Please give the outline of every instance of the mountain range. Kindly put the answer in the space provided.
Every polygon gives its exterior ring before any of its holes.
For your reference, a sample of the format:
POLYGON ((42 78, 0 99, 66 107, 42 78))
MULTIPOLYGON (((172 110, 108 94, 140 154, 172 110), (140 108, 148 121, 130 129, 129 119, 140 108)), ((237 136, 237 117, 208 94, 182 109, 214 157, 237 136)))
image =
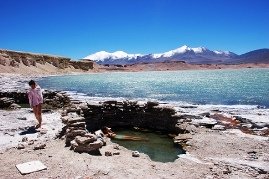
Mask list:
POLYGON ((256 50, 240 55, 234 53, 229 51, 210 50, 204 47, 191 48, 185 45, 178 48, 167 52, 155 54, 148 54, 144 55, 140 54, 129 54, 122 51, 118 51, 111 53, 105 51, 101 51, 87 56, 83 59, 87 60, 91 60, 103 65, 106 64, 122 65, 126 64, 149 63, 163 62, 176 61, 183 61, 190 64, 228 64, 251 63, 269 63, 269 49, 262 49, 256 50))

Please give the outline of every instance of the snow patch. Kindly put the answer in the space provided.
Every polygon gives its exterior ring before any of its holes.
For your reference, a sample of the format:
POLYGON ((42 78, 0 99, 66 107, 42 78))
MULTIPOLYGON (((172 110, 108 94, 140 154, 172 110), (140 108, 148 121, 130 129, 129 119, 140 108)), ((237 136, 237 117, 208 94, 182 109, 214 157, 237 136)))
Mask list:
POLYGON ((196 53, 201 53, 207 50, 205 47, 198 47, 196 48, 192 48, 192 50, 196 53))
POLYGON ((229 51, 220 51, 217 50, 213 51, 213 52, 219 55, 223 55, 227 56, 231 54, 229 51))

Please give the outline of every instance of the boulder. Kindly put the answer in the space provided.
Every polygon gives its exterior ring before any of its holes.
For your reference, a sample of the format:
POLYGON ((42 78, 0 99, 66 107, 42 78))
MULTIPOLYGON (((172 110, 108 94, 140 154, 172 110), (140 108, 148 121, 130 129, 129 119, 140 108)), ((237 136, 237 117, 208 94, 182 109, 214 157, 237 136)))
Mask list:
POLYGON ((78 123, 82 123, 80 122, 84 123, 85 122, 85 118, 83 117, 76 117, 74 118, 69 118, 67 121, 67 125, 70 126, 71 124, 78 123))
POLYGON ((214 125, 212 128, 212 130, 225 130, 225 126, 221 125, 214 125))
POLYGON ((86 145, 78 145, 76 142, 72 142, 71 145, 74 151, 76 152, 83 153, 83 152, 88 153, 92 151, 95 151, 102 147, 103 145, 102 141, 98 140, 92 143, 90 143, 86 145))

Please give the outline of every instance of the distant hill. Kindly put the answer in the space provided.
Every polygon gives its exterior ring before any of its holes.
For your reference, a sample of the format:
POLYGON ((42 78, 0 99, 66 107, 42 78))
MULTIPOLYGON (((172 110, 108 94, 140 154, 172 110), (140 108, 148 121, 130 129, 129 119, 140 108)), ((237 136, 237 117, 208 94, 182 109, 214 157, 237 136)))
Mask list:
POLYGON ((252 51, 249 52, 236 57, 234 60, 235 63, 269 63, 269 49, 260 49, 252 51))
POLYGON ((92 60, 99 64, 103 65, 107 64, 116 65, 134 64, 141 63, 153 63, 175 61, 183 61, 189 64, 227 64, 250 63, 269 63, 269 49, 262 49, 256 50, 240 55, 238 55, 232 52, 228 51, 214 50, 210 50, 204 47, 191 48, 185 45, 178 48, 167 52, 156 54, 149 54, 145 55, 139 54, 129 54, 122 51, 118 51, 111 53, 105 51, 101 51, 87 56, 84 59, 92 60))

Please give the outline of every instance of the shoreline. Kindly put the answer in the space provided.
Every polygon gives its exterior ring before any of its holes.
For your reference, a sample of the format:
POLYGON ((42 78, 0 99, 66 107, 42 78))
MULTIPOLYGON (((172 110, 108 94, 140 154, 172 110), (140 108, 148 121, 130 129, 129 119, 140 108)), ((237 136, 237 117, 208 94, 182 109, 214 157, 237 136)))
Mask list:
POLYGON ((0 65, 0 74, 16 74, 26 76, 35 76, 39 77, 46 76, 55 76, 70 75, 93 74, 105 73, 126 72, 151 72, 174 71, 198 70, 230 70, 251 69, 249 68, 256 69, 269 69, 269 64, 255 64, 251 63, 241 64, 225 64, 227 65, 219 64, 193 64, 181 63, 171 62, 169 63, 160 63, 138 64, 128 65, 125 67, 119 67, 116 65, 112 65, 108 67, 106 66, 96 64, 93 68, 87 71, 76 69, 69 68, 67 69, 56 69, 55 67, 51 67, 49 64, 45 64, 49 67, 43 67, 42 65, 38 64, 38 67, 29 67, 25 66, 22 70, 19 69, 23 67, 17 67, 3 66, 0 65), (33 75, 31 71, 39 74, 33 75), (43 69, 48 68, 48 70, 43 69))

